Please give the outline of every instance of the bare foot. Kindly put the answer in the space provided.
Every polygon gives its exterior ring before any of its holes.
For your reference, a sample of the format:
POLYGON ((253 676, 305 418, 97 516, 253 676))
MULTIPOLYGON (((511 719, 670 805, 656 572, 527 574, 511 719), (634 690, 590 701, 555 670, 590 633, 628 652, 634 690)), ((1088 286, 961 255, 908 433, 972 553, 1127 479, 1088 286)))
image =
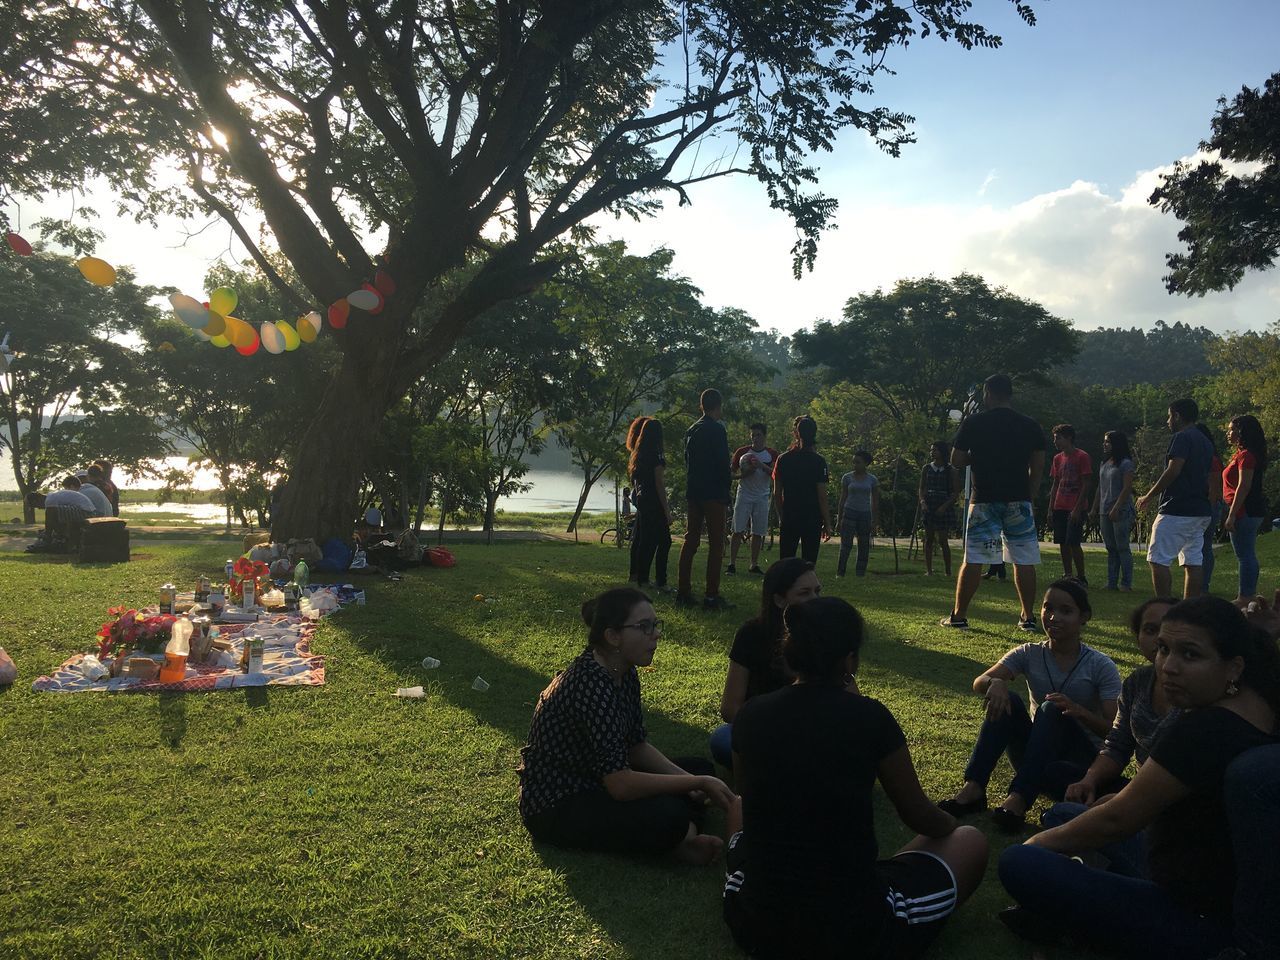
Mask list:
POLYGON ((723 841, 717 836, 706 834, 696 834, 682 841, 675 851, 675 856, 678 861, 687 864, 697 866, 706 866, 718 859, 723 847, 723 841))

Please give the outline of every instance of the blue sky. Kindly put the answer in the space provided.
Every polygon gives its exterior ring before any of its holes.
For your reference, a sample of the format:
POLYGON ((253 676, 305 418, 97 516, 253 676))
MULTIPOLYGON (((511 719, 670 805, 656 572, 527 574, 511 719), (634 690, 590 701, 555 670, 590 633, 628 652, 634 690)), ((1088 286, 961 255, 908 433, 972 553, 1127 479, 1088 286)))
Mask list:
MULTIPOLYGON (((791 276, 789 250, 795 235, 787 218, 769 209, 761 186, 743 177, 694 186, 691 207, 674 206, 642 224, 602 218, 602 235, 623 238, 639 253, 663 244, 676 250, 676 269, 701 287, 711 305, 743 307, 765 327, 789 333, 822 317, 836 319, 847 297, 912 276, 975 271, 1085 328, 1107 325, 1150 327, 1156 320, 1198 322, 1217 330, 1261 328, 1280 318, 1280 270, 1248 276, 1234 292, 1199 298, 1170 297, 1161 285, 1165 253, 1175 248, 1178 223, 1145 205, 1159 170, 1193 153, 1207 134, 1217 98, 1256 85, 1280 67, 1280 0, 1035 0, 1039 24, 1028 29, 1005 0, 976 0, 974 17, 1004 35, 1003 49, 969 51, 931 38, 891 53, 896 76, 880 78, 877 101, 914 115, 918 141, 893 160, 854 131, 841 138, 834 153, 820 157, 823 191, 840 199, 839 228, 824 237, 816 270, 797 282, 791 276)), ((172 221, 156 229, 117 220, 109 198, 89 196, 109 234, 98 254, 115 263, 133 263, 144 281, 200 294, 204 274, 213 259, 244 254, 220 224, 191 239, 172 221)), ((24 206, 23 221, 70 212, 68 197, 24 206)))
POLYGON ((822 189, 841 200, 838 229, 825 237, 815 272, 797 283, 790 278, 787 251, 793 239, 785 218, 768 210, 760 187, 745 179, 695 187, 692 208, 674 209, 643 225, 603 223, 604 231, 644 248, 666 243, 677 251, 676 267, 702 286, 712 304, 743 306, 765 326, 787 333, 820 317, 836 318, 846 298, 907 276, 972 270, 1085 326, 1149 326, 1157 320, 1198 322, 1219 330, 1263 327, 1280 317, 1280 275, 1251 275, 1235 292, 1194 299, 1169 297, 1160 282, 1166 252, 1175 248, 1177 223, 1146 206, 1156 171, 1196 152, 1220 96, 1260 84, 1280 66, 1280 4, 1272 0, 1054 0, 1037 3, 1038 24, 1028 29, 1004 0, 977 0, 974 15, 1004 36, 1001 50, 971 50, 926 39, 891 54, 896 76, 880 78, 878 101, 916 116, 917 141, 894 160, 873 148, 862 134, 849 132, 831 155, 821 157, 822 189))

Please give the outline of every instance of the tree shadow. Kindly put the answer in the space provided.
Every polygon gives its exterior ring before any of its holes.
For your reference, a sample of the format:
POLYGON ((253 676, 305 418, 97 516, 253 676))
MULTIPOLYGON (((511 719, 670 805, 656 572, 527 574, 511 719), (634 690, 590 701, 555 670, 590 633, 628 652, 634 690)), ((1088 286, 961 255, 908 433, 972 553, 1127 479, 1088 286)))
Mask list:
POLYGON ((162 693, 158 695, 158 711, 160 719, 160 740, 173 751, 180 749, 187 730, 185 695, 181 693, 162 693))
POLYGON ((245 698, 246 705, 251 709, 257 710, 268 709, 270 706, 269 688, 264 686, 259 687, 248 687, 244 688, 245 698))

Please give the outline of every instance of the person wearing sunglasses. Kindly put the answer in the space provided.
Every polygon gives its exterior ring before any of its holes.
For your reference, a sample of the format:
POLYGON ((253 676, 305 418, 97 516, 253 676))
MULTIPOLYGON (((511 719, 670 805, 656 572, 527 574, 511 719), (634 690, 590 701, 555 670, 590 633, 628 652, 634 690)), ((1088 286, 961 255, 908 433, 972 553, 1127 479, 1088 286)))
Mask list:
POLYGON ((668 856, 685 863, 705 865, 717 859, 724 844, 718 836, 702 833, 703 817, 709 803, 727 809, 735 795, 713 772, 711 761, 699 758, 669 759, 647 740, 637 668, 650 665, 663 629, 648 596, 635 588, 615 588, 583 604, 582 617, 589 629, 587 648, 545 688, 536 703, 527 744, 521 751, 519 808, 523 822, 535 840, 559 846, 630 855, 668 856))

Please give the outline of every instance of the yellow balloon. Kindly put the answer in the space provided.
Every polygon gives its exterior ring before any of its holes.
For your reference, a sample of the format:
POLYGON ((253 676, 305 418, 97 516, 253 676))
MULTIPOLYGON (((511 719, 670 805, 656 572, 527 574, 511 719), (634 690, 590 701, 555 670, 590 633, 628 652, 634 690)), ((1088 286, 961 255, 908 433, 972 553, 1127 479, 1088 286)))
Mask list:
POLYGON ((300 328, 305 324, 312 326, 317 335, 321 332, 323 325, 323 319, 321 314, 317 311, 313 311, 299 318, 296 325, 300 328))
POLYGON ((291 351, 297 349, 301 341, 300 334, 286 321, 276 321, 275 326, 279 331, 283 338, 285 351, 291 351))
POLYGON ((219 287, 210 294, 209 309, 226 317, 234 310, 238 302, 238 297, 235 291, 228 287, 219 287))
POLYGON ((77 262, 77 266, 84 277, 94 284, 101 286, 110 286, 116 281, 116 271, 110 264, 96 257, 84 257, 77 262))
POLYGON ((304 343, 310 343, 316 340, 318 334, 315 326, 309 321, 308 317, 303 317, 298 320, 296 334, 300 341, 304 343))
POLYGON ((223 335, 233 345, 237 347, 248 347, 256 340, 256 333, 251 325, 237 318, 229 316, 225 318, 226 324, 226 329, 223 335))
POLYGON ((215 346, 221 348, 227 347, 231 345, 230 341, 223 335, 218 335, 211 337, 210 342, 215 346))
POLYGON ((220 335, 226 330, 226 320, 224 316, 211 310, 207 312, 209 318, 207 324, 202 328, 204 333, 211 337, 220 335))

